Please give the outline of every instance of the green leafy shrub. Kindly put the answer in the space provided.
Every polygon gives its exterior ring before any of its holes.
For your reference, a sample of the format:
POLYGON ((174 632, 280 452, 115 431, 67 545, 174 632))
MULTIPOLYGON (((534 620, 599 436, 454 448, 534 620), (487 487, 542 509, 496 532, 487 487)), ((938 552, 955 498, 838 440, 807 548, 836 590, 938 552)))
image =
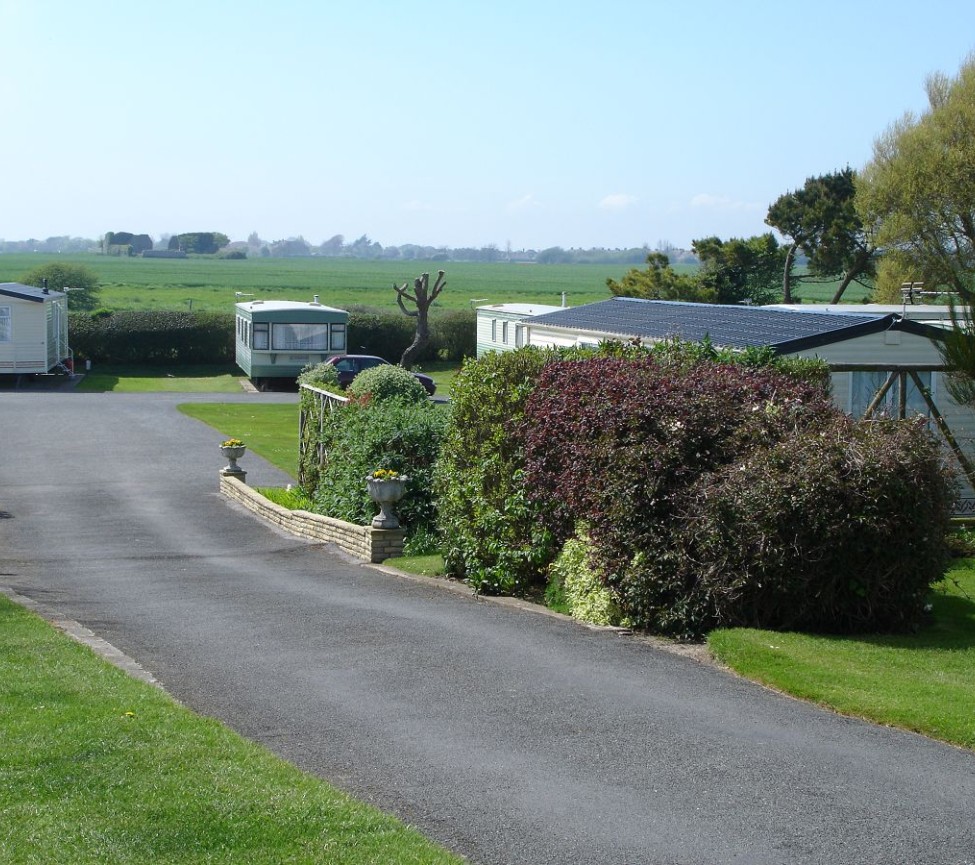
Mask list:
POLYGON ((430 317, 431 345, 420 360, 436 359, 459 362, 476 354, 476 313, 472 310, 454 310, 436 313, 430 317))
POLYGON ((317 472, 315 488, 312 493, 316 512, 361 525, 366 525, 379 510, 369 497, 365 477, 376 469, 390 469, 408 477, 405 497, 396 507, 397 514, 410 532, 435 524, 435 506, 432 490, 432 476, 449 413, 425 399, 421 402, 406 402, 397 398, 384 401, 368 400, 354 401, 326 411, 319 436, 324 459, 317 472))
POLYGON ((383 357, 391 362, 396 362, 412 341, 415 333, 415 325, 414 321, 398 312, 386 312, 360 307, 353 307, 349 309, 348 332, 349 353, 371 354, 383 357))
POLYGON ((517 594, 544 587, 544 572, 554 553, 551 535, 537 520, 537 507, 529 500, 524 481, 524 454, 519 439, 513 432, 523 416, 525 404, 550 354, 535 348, 524 348, 513 352, 495 353, 465 363, 453 383, 451 394, 452 413, 435 479, 446 573, 467 581, 476 591, 491 594, 517 594))
POLYGON ((317 364, 306 366, 298 375, 297 380, 299 384, 306 384, 317 388, 336 392, 340 391, 338 372, 334 365, 322 362, 317 364))
POLYGON ((235 329, 233 313, 174 311, 118 311, 106 316, 100 310, 97 314, 73 313, 69 314, 69 332, 76 357, 106 363, 129 364, 207 364, 230 363, 235 359, 235 329))
POLYGON ((400 366, 391 364, 377 366, 366 369, 356 375, 346 390, 349 397, 362 398, 369 397, 372 401, 382 402, 397 400, 414 403, 425 402, 428 396, 423 386, 412 373, 400 366))
POLYGON ((566 542, 558 556, 549 568, 549 584, 546 590, 546 598, 552 601, 575 619, 597 625, 620 625, 624 621, 612 593, 590 564, 591 543, 583 531, 566 542))
POLYGON ((975 557, 975 529, 971 526, 966 525, 950 530, 946 537, 946 541, 950 555, 955 558, 970 558, 975 557))

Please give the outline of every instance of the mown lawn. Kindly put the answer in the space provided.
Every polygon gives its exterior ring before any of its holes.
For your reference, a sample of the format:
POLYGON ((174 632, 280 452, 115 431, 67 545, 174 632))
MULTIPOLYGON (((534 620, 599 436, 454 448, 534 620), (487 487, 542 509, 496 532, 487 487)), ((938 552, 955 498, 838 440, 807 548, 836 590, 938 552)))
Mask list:
POLYGON ((7 863, 71 863, 75 865, 145 865, 149 863, 278 865, 283 862, 346 865, 458 863, 462 861, 386 815, 303 773, 215 721, 195 715, 152 686, 134 680, 4 597, 0 597, 0 832, 0 861, 7 863))
POLYGON ((956 564, 932 596, 931 621, 914 635, 827 636, 745 629, 718 630, 709 635, 708 645, 717 659, 745 677, 849 715, 907 729, 975 750, 975 560, 969 559, 956 564))
POLYGON ((235 366, 177 366, 170 368, 156 366, 96 366, 86 373, 75 389, 81 392, 151 392, 241 393, 244 374, 235 366))
POLYGON ((298 452, 298 406, 294 403, 186 403, 178 406, 180 411, 209 425, 219 432, 222 438, 238 438, 245 442, 248 448, 292 476, 297 478, 298 452))

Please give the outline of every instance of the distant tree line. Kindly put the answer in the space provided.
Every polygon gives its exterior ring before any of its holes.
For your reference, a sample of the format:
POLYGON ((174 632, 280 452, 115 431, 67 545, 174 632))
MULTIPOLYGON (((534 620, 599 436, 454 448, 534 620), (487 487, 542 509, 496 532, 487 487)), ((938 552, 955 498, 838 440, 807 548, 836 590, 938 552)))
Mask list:
POLYGON ((0 253, 16 253, 27 252, 50 253, 87 253, 98 249, 100 245, 98 241, 89 238, 65 236, 54 236, 41 240, 33 238, 16 241, 7 241, 0 238, 0 253))
MULTIPOLYGON (((264 240, 254 231, 246 240, 231 243, 227 249, 246 252, 248 257, 308 257, 312 256, 380 260, 445 262, 454 261, 495 263, 504 262, 550 264, 636 264, 644 261, 650 251, 649 246, 622 248, 565 248, 558 246, 541 249, 501 249, 495 244, 478 247, 455 247, 409 244, 385 246, 365 234, 348 243, 343 235, 337 234, 316 245, 301 236, 272 241, 264 240)), ((674 263, 698 263, 693 252, 677 248, 662 240, 656 248, 666 251, 674 263)))

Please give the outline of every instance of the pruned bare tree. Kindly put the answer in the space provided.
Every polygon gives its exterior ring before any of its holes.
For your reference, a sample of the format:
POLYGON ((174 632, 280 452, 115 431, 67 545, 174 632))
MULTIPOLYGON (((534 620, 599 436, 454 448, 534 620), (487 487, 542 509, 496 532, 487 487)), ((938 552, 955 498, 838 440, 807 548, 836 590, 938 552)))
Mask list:
POLYGON ((424 273, 414 280, 412 294, 408 289, 408 283, 404 282, 402 286, 392 285, 397 295, 397 302, 402 312, 409 317, 416 318, 416 331, 413 341, 403 353, 399 364, 408 369, 430 340, 428 312, 430 307, 442 291, 446 285, 445 272, 441 269, 432 288, 429 287, 429 273, 424 273), (408 309, 405 301, 411 302, 416 309, 408 309))

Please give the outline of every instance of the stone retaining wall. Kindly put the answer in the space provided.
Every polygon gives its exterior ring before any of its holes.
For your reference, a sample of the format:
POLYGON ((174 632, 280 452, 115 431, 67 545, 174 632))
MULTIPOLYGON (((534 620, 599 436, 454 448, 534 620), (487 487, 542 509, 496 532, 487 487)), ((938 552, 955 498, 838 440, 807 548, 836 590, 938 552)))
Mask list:
POLYGON ((325 543, 334 543, 347 552, 365 561, 378 564, 388 558, 403 555, 404 529, 376 529, 369 526, 360 526, 301 510, 289 510, 268 500, 239 479, 222 473, 220 479, 220 490, 221 494, 251 510, 262 518, 297 536, 325 543))

